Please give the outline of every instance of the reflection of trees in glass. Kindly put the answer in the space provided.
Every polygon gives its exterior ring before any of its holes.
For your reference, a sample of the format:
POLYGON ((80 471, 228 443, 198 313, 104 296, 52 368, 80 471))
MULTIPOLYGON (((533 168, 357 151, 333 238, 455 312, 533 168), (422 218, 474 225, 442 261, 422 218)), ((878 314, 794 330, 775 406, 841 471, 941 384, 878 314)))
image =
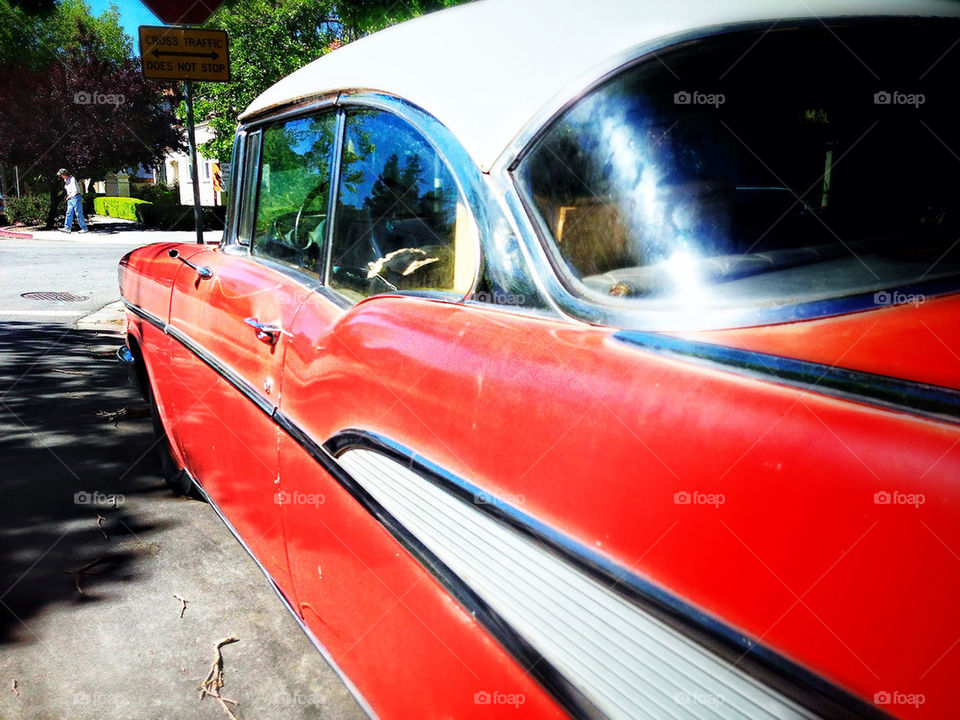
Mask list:
POLYGON ((363 206, 374 220, 390 218, 395 220, 417 218, 434 233, 445 239, 450 237, 453 218, 444 218, 441 189, 432 189, 421 194, 420 189, 425 183, 421 157, 416 152, 408 156, 401 167, 397 154, 391 155, 373 185, 371 192, 364 200, 363 206))
POLYGON ((382 110, 350 110, 347 120, 331 260, 333 271, 331 286, 365 296, 386 290, 446 289, 454 286, 454 244, 458 199, 457 186, 441 159, 421 135, 403 120, 382 110))
POLYGON ((262 172, 256 224, 258 235, 266 233, 276 218, 298 212, 309 194, 319 188, 309 204, 309 209, 319 213, 325 211, 329 190, 329 177, 335 125, 333 113, 290 121, 286 124, 268 127, 263 133, 262 172))
POLYGON ((340 194, 341 200, 347 195, 354 195, 359 192, 360 186, 364 178, 366 167, 370 158, 376 150, 376 145, 370 140, 370 131, 366 126, 367 122, 374 119, 377 115, 377 111, 365 109, 355 109, 350 112, 347 123, 346 135, 340 165, 340 194))

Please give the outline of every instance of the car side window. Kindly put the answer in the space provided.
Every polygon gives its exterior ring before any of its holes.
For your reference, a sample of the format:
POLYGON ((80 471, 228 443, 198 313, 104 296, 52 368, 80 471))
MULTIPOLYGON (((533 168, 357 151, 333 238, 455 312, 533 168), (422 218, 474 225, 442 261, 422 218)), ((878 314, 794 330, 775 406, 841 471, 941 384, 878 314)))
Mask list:
POLYGON ((329 285, 353 301, 379 293, 407 290, 427 290, 466 293, 472 285, 478 260, 473 227, 452 175, 434 147, 407 122, 387 112, 369 109, 354 109, 347 112, 329 267, 329 285))
POLYGON ((330 190, 330 174, 335 137, 336 115, 329 112, 321 115, 297 118, 265 128, 262 134, 261 160, 256 211, 253 232, 252 253, 294 265, 316 277, 320 277, 330 190))

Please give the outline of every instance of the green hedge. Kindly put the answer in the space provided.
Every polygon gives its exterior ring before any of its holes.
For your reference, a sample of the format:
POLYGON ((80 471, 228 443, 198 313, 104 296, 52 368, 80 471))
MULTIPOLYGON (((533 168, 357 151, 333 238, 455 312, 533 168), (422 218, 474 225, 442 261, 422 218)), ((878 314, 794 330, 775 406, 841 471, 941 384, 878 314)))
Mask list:
POLYGON ((94 212, 99 215, 130 220, 140 222, 144 222, 142 215, 142 206, 151 204, 146 201, 137 198, 123 197, 98 197, 94 199, 94 212))
POLYGON ((179 188, 177 185, 167 185, 159 183, 157 184, 138 184, 131 187, 131 195, 141 199, 155 204, 178 205, 180 201, 179 188))
MULTIPOLYGON (((176 205, 144 203, 138 206, 142 224, 147 227, 163 230, 191 230, 195 229, 193 207, 189 205, 176 205)), ((220 230, 224 229, 225 207, 202 207, 203 230, 220 230)))
MULTIPOLYGON (((146 227, 164 230, 194 230, 193 206, 187 205, 173 204, 166 202, 151 202, 136 198, 116 197, 97 197, 92 201, 95 214, 137 221, 146 227)), ((204 230, 214 230, 223 229, 225 217, 225 206, 203 207, 202 212, 204 230)))
POLYGON ((25 225, 42 225, 46 223, 50 200, 48 194, 41 194, 37 195, 23 195, 19 197, 6 197, 4 211, 10 223, 21 222, 25 225))

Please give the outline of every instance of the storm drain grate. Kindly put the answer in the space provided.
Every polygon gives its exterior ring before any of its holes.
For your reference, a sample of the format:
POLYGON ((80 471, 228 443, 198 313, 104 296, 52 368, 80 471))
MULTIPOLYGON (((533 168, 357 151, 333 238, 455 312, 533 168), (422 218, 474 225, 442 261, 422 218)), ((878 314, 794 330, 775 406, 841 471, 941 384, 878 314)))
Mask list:
POLYGON ((90 296, 75 295, 69 292, 47 291, 35 291, 20 294, 22 298, 33 300, 38 300, 58 302, 80 302, 88 300, 90 296))

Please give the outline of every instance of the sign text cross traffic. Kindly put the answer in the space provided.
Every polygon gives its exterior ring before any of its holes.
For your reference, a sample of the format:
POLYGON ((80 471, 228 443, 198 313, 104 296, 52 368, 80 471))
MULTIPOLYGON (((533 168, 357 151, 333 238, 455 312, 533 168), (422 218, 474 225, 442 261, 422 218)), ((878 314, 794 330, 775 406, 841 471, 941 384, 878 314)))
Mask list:
POLYGON ((227 33, 223 30, 156 26, 139 26, 139 36, 143 74, 145 78, 226 82, 230 81, 227 33))

